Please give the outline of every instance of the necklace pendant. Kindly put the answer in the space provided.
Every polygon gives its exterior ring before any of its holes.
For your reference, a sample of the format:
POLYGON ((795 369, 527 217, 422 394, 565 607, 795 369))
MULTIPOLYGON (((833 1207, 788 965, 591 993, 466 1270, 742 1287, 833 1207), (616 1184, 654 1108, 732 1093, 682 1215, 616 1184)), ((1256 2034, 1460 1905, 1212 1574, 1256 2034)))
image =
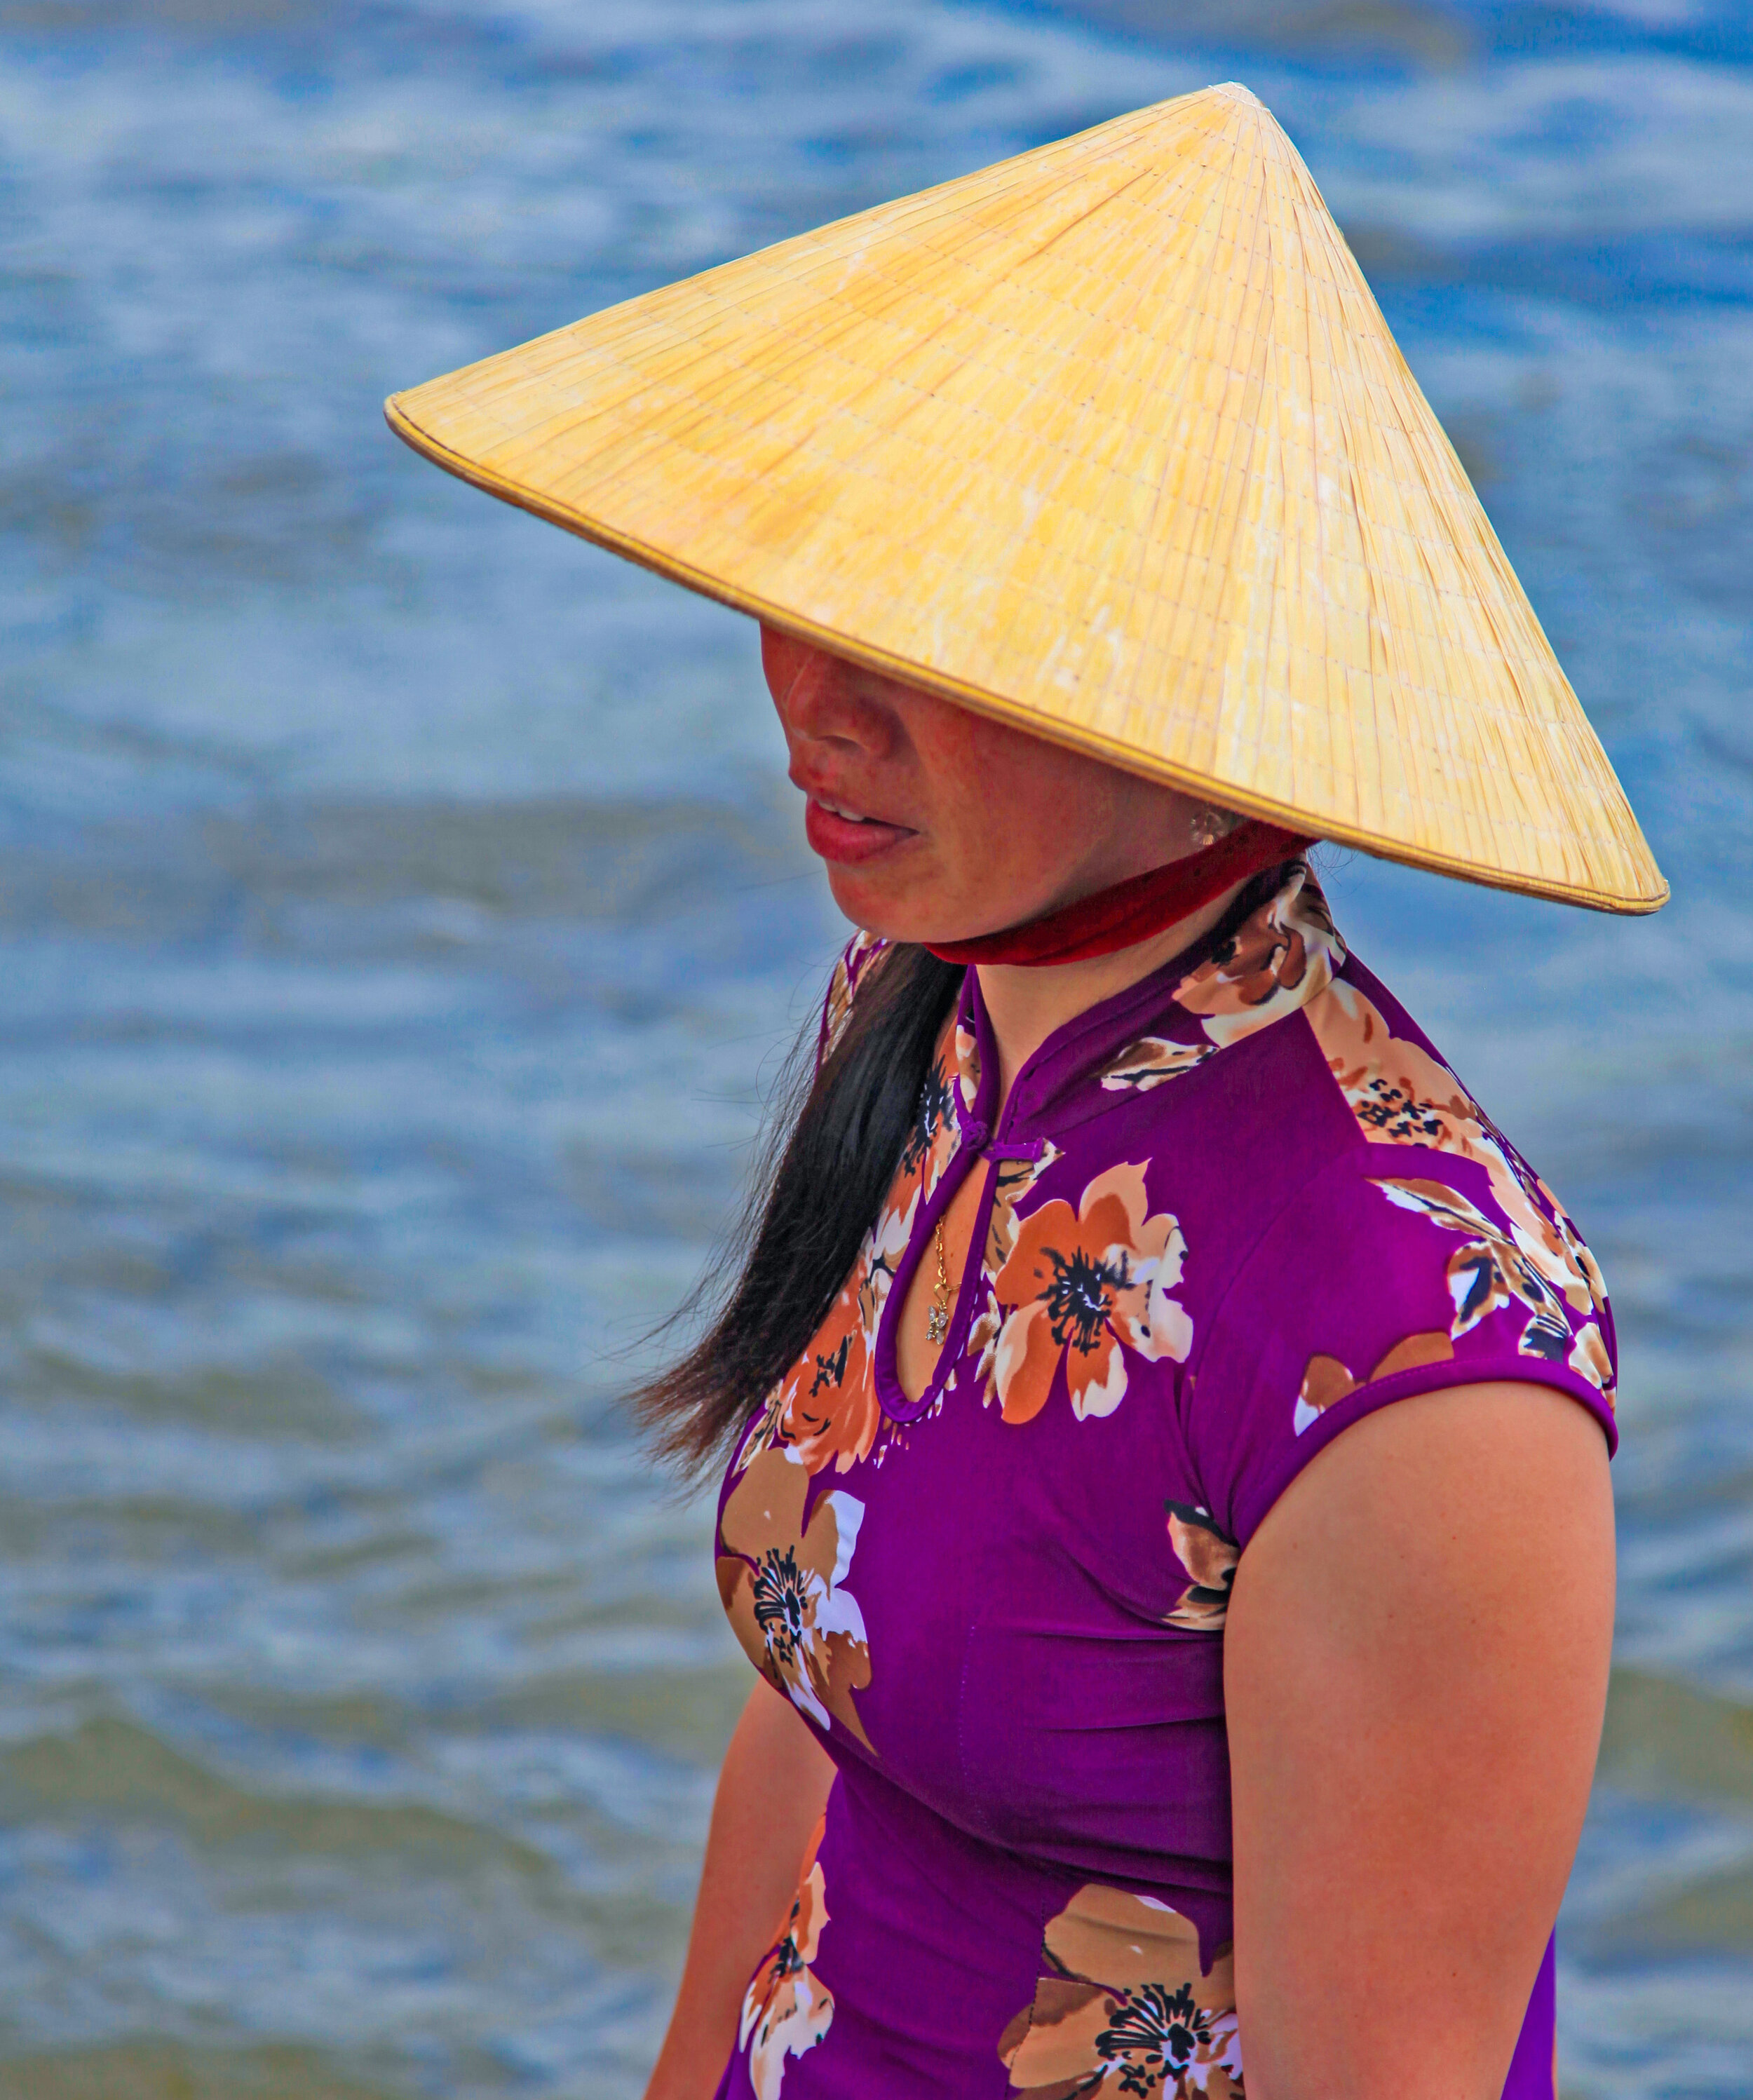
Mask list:
POLYGON ((946 1338, 948 1326, 949 1315, 947 1308, 934 1305, 929 1312, 927 1332, 929 1342, 934 1345, 941 1345, 946 1338))

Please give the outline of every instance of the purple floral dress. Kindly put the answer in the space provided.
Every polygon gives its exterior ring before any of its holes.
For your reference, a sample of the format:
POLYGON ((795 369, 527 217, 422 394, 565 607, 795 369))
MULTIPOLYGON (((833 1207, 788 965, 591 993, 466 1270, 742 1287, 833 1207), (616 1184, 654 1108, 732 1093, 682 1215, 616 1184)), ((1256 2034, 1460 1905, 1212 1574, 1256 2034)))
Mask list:
MULTIPOLYGON (((754 1412, 723 1486, 716 1564, 726 1613, 749 1657, 816 1729, 839 1770, 787 1927, 749 1984, 722 2094, 781 2100, 1239 2095, 1246 2086, 1233 1991, 1230 1798, 1222 1683, 1222 1627, 1236 1561, 1278 1495, 1322 1447, 1370 1410, 1446 1385, 1508 1378, 1551 1384, 1595 1413, 1612 1445, 1614 1335, 1600 1270, 1565 1212, 1378 982, 1346 954, 1314 879, 1300 862, 1233 936, 1203 945, 1060 1030, 1022 1068, 1002 1115, 994 1114, 996 1062, 973 970, 927 1083, 893 1189, 836 1304, 803 1357, 754 1412), (957 1302, 932 1385, 909 1402, 895 1376, 895 1318, 939 1216, 967 1174, 984 1190, 957 1302)), ((1552 2094, 1552 1957, 1547 1952, 1505 2094, 1552 2094)), ((881 947, 861 936, 836 971, 824 1034, 837 1030, 881 947)))

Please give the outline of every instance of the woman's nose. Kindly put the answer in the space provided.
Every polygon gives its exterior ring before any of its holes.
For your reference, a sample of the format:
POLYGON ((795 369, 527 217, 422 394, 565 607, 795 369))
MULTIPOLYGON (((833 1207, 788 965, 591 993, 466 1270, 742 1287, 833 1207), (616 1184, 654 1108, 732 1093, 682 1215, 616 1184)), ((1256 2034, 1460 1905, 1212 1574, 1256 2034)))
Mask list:
POLYGON ((850 743, 871 755, 881 755, 892 740, 892 723, 882 705, 859 690, 855 668, 823 650, 762 630, 763 663, 772 697, 788 737, 815 741, 850 743))

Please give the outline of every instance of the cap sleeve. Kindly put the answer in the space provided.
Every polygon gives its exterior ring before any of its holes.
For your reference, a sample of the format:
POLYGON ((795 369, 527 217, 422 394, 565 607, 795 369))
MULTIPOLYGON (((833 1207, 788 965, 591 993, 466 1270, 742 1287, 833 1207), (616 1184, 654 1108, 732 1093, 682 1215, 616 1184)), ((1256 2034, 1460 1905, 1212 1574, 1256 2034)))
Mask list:
POLYGON ((1402 1145, 1359 1144, 1320 1171, 1286 1204, 1245 1260, 1210 1322, 1186 1392, 1189 1450, 1214 1522, 1241 1547, 1300 1468, 1353 1421, 1395 1401, 1446 1387, 1507 1379, 1554 1386, 1591 1410, 1614 1448, 1615 1339, 1601 1271, 1563 1210, 1518 1160, 1500 1174, 1451 1154, 1402 1145))

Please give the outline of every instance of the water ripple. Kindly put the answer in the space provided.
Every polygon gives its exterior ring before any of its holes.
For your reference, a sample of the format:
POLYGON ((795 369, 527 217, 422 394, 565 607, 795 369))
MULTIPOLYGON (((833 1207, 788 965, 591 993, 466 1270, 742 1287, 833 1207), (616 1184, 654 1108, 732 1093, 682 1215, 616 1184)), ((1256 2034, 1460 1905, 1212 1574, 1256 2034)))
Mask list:
POLYGON ((638 2092, 678 1960, 715 1764, 745 1683, 712 1588, 702 1507, 659 1493, 613 1405, 734 1202, 759 1109, 837 935, 800 844, 744 624, 442 479, 383 435, 383 394, 673 276, 1210 78, 1246 77, 1305 149, 1645 817, 1677 899, 1655 922, 1610 924, 1329 856, 1341 920, 1567 1197, 1605 1260, 1625 1348, 1622 1627, 1601 1777, 1565 1916, 1561 2042, 1567 2093, 1742 2095, 1753 2005, 1753 934, 1740 902, 1753 784, 1746 714, 1753 530, 1753 17, 1715 0, 1543 7, 1326 0, 1018 0, 1008 6, 817 0, 0 0, 0 380, 14 408, 0 474, 0 609, 12 645, 0 721, 0 943, 9 997, 0 1024, 0 2100, 302 2100, 638 2092))

